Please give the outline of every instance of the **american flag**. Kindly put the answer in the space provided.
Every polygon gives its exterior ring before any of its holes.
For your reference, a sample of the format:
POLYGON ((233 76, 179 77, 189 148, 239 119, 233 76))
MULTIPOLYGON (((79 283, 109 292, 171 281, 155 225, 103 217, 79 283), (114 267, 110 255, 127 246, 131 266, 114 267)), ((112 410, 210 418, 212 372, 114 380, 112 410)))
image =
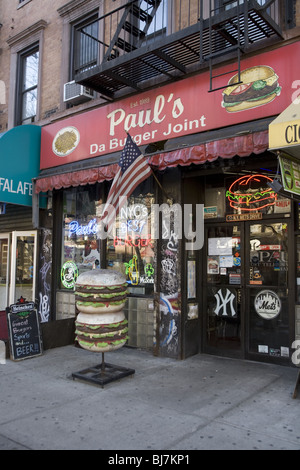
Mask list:
POLYGON ((114 178, 106 203, 101 220, 107 226, 107 230, 109 233, 117 215, 122 206, 126 203, 127 199, 138 185, 152 174, 152 171, 147 161, 129 134, 128 133, 125 145, 120 158, 118 171, 114 178))

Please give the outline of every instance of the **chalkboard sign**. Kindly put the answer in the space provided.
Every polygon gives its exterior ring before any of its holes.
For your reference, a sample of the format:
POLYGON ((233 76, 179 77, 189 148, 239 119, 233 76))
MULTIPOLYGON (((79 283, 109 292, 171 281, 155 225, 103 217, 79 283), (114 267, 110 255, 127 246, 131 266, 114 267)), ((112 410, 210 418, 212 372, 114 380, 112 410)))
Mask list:
POLYGON ((16 361, 40 355, 42 354, 42 345, 37 311, 33 302, 26 302, 22 297, 17 304, 13 304, 6 308, 9 334, 10 351, 11 359, 16 361))

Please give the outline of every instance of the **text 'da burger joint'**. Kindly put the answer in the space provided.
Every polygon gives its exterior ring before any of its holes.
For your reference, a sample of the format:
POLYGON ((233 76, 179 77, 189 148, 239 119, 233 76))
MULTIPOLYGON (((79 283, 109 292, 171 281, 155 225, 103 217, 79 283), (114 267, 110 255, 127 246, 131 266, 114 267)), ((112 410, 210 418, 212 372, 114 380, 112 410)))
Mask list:
POLYGON ((292 59, 300 55, 299 41, 280 48, 242 58, 240 75, 231 71, 232 65, 220 66, 215 81, 216 92, 208 93, 210 74, 206 71, 93 109, 49 124, 42 129, 41 156, 41 172, 35 183, 35 191, 52 191, 55 214, 53 271, 55 275, 56 320, 76 317, 74 289, 78 275, 90 269, 108 269, 120 272, 126 278, 128 295, 124 310, 128 324, 128 346, 152 350, 154 354, 182 359, 202 352, 291 365, 294 342, 297 338, 297 310, 300 303, 300 245, 299 196, 278 184, 284 172, 286 180, 300 192, 300 166, 284 160, 279 161, 277 152, 269 147, 269 124, 291 104, 291 89, 300 69, 292 59), (101 237, 100 222, 127 138, 128 132, 151 168, 152 173, 137 186, 117 215, 114 227, 109 236, 101 237), (57 171, 63 165, 72 171, 57 171))

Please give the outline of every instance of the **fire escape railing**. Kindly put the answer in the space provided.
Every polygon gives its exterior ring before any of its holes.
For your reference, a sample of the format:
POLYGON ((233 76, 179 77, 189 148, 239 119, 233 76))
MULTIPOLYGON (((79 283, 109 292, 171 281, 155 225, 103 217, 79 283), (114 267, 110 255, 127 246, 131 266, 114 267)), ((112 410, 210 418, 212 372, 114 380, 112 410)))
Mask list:
MULTIPOLYGON (((96 19, 98 33, 97 37, 90 33, 92 23, 82 28, 77 34, 85 39, 82 43, 86 49, 96 49, 97 61, 92 63, 82 60, 82 57, 89 57, 89 53, 83 53, 82 46, 77 48, 75 59, 75 80, 100 92, 112 99, 116 93, 126 87, 135 90, 141 90, 154 79, 162 76, 162 81, 174 80, 180 75, 184 75, 206 64, 210 71, 211 81, 210 88, 212 92, 214 77, 213 70, 214 64, 229 54, 234 54, 239 72, 241 54, 251 48, 271 39, 279 40, 282 38, 279 18, 279 0, 226 0, 219 2, 212 0, 133 0, 96 19)), ((76 44, 80 44, 80 38, 76 44)))

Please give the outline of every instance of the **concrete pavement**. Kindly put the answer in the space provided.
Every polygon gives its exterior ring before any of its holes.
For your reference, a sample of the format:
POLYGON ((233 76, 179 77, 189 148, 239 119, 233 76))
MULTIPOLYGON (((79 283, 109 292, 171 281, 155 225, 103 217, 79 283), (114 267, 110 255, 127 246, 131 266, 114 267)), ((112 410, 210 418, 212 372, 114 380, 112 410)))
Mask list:
POLYGON ((94 354, 72 345, 45 351, 42 356, 15 362, 7 359, 5 364, 0 364, 0 450, 26 449, 39 450, 107 450, 115 458, 115 451, 128 450, 132 456, 136 450, 171 451, 175 456, 182 451, 222 449, 231 450, 250 449, 283 450, 300 450, 300 390, 296 399, 292 399, 298 370, 293 368, 206 355, 198 355, 183 361, 154 357, 151 353, 124 347, 117 351, 105 354, 106 362, 134 369, 136 374, 101 387, 72 378, 72 373, 101 363, 101 354, 94 354))

